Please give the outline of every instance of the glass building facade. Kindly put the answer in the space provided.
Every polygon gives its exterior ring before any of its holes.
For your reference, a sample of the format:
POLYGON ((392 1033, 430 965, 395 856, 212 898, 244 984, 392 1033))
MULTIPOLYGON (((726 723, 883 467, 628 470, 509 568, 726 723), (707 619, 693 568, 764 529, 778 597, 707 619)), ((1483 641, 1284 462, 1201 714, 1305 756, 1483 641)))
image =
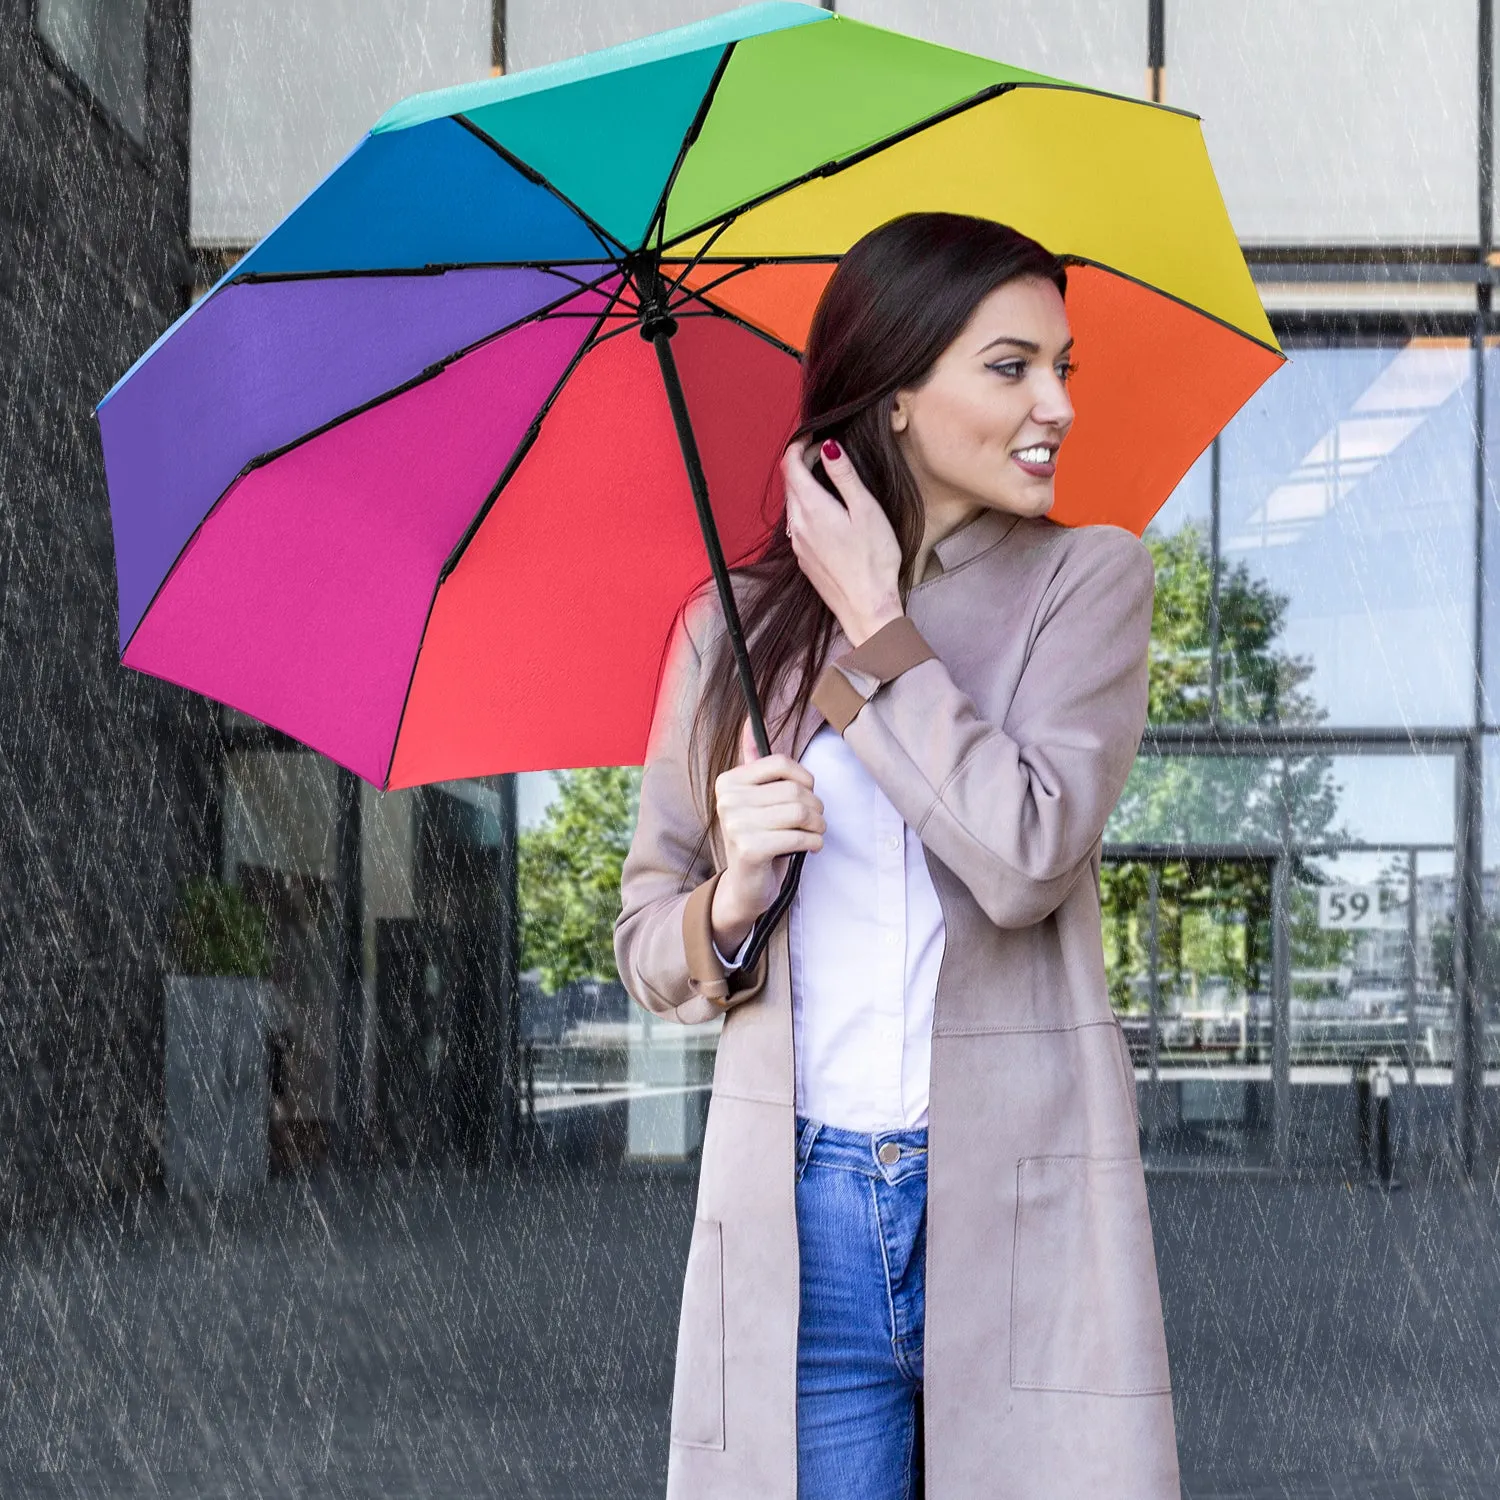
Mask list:
MULTIPOLYGON (((1389 1086, 1403 1160, 1475 1159, 1499 1060, 1490 958, 1495 766, 1493 548, 1496 352, 1491 346, 1493 96, 1489 7, 1453 0, 1427 7, 1269 4, 1233 17, 1184 4, 1018 3, 995 9, 892 0, 849 0, 844 13, 1042 70, 1207 111, 1205 129, 1229 206, 1289 360, 1186 476, 1146 533, 1158 570, 1150 726, 1133 777, 1106 834, 1106 921, 1112 991, 1135 1052, 1147 1160, 1306 1168, 1339 1165, 1367 1146, 1369 1090, 1389 1086)), ((590 871, 556 851, 564 827, 629 806, 629 778, 601 801, 600 772, 509 777, 381 796, 256 725, 228 716, 223 869, 271 913, 288 1001, 282 1109, 311 1150, 487 1150, 525 1134, 593 1158, 689 1161, 700 1136, 715 1038, 659 1025, 629 1006, 611 968, 597 901, 561 894, 590 871), (547 930, 592 922, 565 944, 547 930)), ((510 0, 487 33, 473 5, 455 5, 429 54, 462 60, 488 43, 495 62, 527 67, 711 13, 712 3, 510 0)), ((195 103, 198 241, 224 254, 227 225, 273 221, 313 146, 262 175, 261 202, 226 202, 226 160, 251 148, 266 104, 251 85, 195 103)), ((276 28, 205 6, 196 53, 207 75, 237 48, 287 83, 276 28)), ((628 842, 628 823, 594 832, 601 846, 628 842)))

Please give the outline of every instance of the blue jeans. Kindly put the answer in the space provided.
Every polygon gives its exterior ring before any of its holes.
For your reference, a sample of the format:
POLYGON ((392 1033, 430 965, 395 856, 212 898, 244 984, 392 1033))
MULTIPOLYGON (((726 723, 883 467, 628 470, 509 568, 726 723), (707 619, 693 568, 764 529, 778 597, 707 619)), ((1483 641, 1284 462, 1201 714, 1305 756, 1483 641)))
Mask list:
POLYGON ((798 1117, 796 1206, 801 1262, 800 1316, 797 1367, 798 1500, 913 1500, 922 1458, 918 1450, 918 1401, 922 1386, 927 1165, 926 1130, 885 1131, 869 1136, 798 1117))

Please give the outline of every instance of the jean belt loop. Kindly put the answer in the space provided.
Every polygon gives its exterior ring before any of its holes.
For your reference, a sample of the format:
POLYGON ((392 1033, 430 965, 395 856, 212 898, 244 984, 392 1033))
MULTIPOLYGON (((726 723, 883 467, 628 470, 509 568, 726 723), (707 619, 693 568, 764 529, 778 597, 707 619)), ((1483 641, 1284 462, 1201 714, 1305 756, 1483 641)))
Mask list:
POLYGON ((804 1120, 797 1140, 797 1181, 802 1180, 815 1141, 822 1128, 821 1122, 810 1118, 804 1120))

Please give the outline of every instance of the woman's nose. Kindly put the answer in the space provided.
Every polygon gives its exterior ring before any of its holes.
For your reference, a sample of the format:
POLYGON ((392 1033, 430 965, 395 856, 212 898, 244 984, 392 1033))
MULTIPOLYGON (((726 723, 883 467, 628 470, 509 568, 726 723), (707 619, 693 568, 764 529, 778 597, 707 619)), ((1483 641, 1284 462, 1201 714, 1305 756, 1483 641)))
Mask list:
POLYGON ((1055 375, 1050 375, 1032 410, 1032 419, 1039 424, 1066 428, 1073 421, 1074 411, 1070 396, 1063 381, 1055 375))

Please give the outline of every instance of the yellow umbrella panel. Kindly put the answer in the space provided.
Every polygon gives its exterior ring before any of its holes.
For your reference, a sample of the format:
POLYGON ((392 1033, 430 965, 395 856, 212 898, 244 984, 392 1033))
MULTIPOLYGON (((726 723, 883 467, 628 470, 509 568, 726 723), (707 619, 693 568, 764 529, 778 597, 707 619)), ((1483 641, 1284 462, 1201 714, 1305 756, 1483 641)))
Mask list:
POLYGON ((817 298, 838 257, 864 233, 898 214, 924 209, 973 214, 1011 224, 1070 261, 1068 310, 1077 343, 1076 424, 1059 464, 1054 518, 1068 524, 1108 521, 1140 532, 1205 446, 1283 360, 1224 208, 1196 117, 1174 110, 1051 83, 1017 82, 902 132, 686 231, 667 248, 685 288, 799 351, 817 298))

